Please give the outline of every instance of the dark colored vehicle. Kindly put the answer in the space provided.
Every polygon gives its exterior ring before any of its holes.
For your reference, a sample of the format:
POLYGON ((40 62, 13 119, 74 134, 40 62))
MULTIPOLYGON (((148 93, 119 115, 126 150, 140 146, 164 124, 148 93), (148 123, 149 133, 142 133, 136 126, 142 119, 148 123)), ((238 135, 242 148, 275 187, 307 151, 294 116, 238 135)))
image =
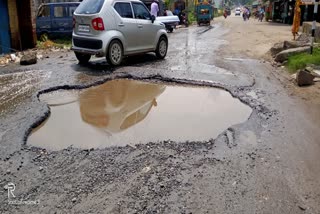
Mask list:
POLYGON ((71 37, 73 29, 73 14, 76 9, 80 3, 78 2, 63 2, 59 3, 51 3, 43 4, 39 7, 36 22, 36 30, 38 38, 42 41, 44 41, 49 37, 53 38, 62 37, 71 37))
POLYGON ((196 17, 198 25, 205 24, 210 25, 210 21, 212 20, 214 16, 213 15, 213 9, 212 5, 208 4, 201 4, 203 3, 196 5, 195 9, 196 15, 196 17))
POLYGON ((228 7, 226 7, 225 10, 228 16, 232 15, 231 14, 231 9, 228 7))

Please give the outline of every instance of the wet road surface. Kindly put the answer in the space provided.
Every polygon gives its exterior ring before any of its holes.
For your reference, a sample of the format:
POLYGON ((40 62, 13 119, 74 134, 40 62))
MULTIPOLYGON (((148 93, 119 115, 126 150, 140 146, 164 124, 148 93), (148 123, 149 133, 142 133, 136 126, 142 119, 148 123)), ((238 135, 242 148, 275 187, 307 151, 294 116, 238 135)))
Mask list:
MULTIPOLYGON (((35 65, 27 67, 28 71, 12 66, 0 69, 0 73, 7 75, 1 77, 0 81, 10 83, 1 88, 0 99, 13 98, 11 110, 0 115, 0 161, 1 187, 12 181, 16 186, 15 194, 18 200, 40 200, 39 205, 9 205, 6 187, 0 189, 1 213, 140 213, 320 213, 320 188, 318 182, 320 176, 319 153, 319 124, 313 122, 299 101, 289 96, 281 84, 281 80, 270 65, 246 57, 236 57, 226 51, 220 52, 222 47, 228 47, 228 42, 223 40, 223 35, 230 30, 219 23, 211 27, 192 27, 175 31, 169 38, 170 47, 166 60, 157 60, 153 54, 127 58, 123 66, 115 69, 108 66, 103 59, 95 59, 86 66, 78 65, 71 51, 57 52, 35 65), (108 80, 113 80, 118 78, 148 81, 147 86, 156 88, 153 94, 147 95, 145 113, 148 107, 153 106, 147 116, 132 128, 142 125, 156 109, 164 108, 178 116, 169 105, 161 104, 161 98, 165 103, 188 102, 187 95, 192 96, 191 103, 185 103, 183 110, 205 114, 216 110, 222 122, 217 124, 206 114, 200 125, 196 122, 192 132, 213 130, 211 140, 208 133, 202 134, 209 138, 199 139, 189 131, 182 135, 179 128, 189 124, 175 125, 176 119, 172 117, 171 125, 177 130, 176 134, 181 140, 150 139, 142 144, 131 145, 134 140, 123 138, 117 142, 123 146, 114 146, 98 149, 76 146, 68 140, 66 144, 51 137, 40 140, 35 147, 27 140, 30 133, 31 139, 46 129, 56 119, 61 118, 69 121, 56 121, 65 129, 78 129, 69 122, 76 120, 77 124, 85 123, 81 116, 81 96, 83 92, 85 106, 101 112, 98 107, 103 100, 90 95, 90 91, 109 86, 108 80), (21 87, 9 87, 19 85, 21 81, 27 82, 21 87), (9 82, 20 73, 17 81, 9 82), (156 103, 149 99, 156 96, 156 103), (72 89, 69 94, 65 89, 72 89), (191 141, 184 139, 194 137, 191 141), (53 145, 49 150, 47 145, 53 145)), ((104 127, 108 124, 100 116, 93 122, 95 126, 104 127)), ((115 103, 121 102, 123 94, 118 94, 115 103)), ((152 130, 154 123, 145 127, 152 130)), ((93 116, 90 111, 85 120, 93 116)), ((181 114, 184 122, 189 118, 181 114)), ((112 127, 113 132, 118 129, 118 125, 112 127)), ((7 103, 0 107, 7 110, 7 103)), ((130 127, 130 121, 123 126, 130 127)), ((93 139, 87 139, 87 146, 93 139)))
POLYGON ((29 99, 34 93, 35 95, 40 88, 41 83, 49 78, 52 72, 48 72, 36 70, 37 71, 32 71, 20 72, 13 74, 1 75, 0 78, 0 115, 7 113, 11 110, 13 110, 25 99, 29 99))
POLYGON ((113 80, 97 86, 77 92, 73 90, 69 93, 51 92, 54 94, 44 94, 39 98, 43 102, 48 103, 51 113, 49 118, 33 131, 27 142, 27 144, 51 150, 61 150, 70 146, 83 149, 100 148, 111 146, 122 146, 169 140, 177 142, 194 141, 204 141, 216 138, 220 134, 232 125, 245 122, 251 114, 251 109, 224 90, 212 88, 186 87, 171 86, 141 82, 133 80, 113 80))

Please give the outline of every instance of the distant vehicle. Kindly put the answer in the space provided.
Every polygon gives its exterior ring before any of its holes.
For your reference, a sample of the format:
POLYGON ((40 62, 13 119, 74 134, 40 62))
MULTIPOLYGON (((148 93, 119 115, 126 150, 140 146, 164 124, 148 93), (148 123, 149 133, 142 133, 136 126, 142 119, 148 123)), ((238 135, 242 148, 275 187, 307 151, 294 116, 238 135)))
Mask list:
POLYGON ((241 14, 241 9, 240 8, 236 8, 235 11, 235 16, 240 16, 241 14))
POLYGON ((161 59, 166 57, 168 46, 168 39, 166 30, 164 24, 158 21, 150 13, 146 6, 140 0, 84 0, 79 6, 74 13, 74 29, 72 37, 72 49, 81 64, 86 63, 90 60, 91 55, 101 56, 105 56, 109 64, 114 65, 120 65, 125 56, 134 55, 149 52, 155 52, 157 57, 161 59))
POLYGON ((165 10, 164 12, 164 16, 159 16, 155 19, 158 21, 163 22, 161 23, 165 24, 166 30, 171 33, 173 30, 179 23, 180 22, 179 17, 173 14, 172 11, 168 10, 165 10))
POLYGON ((201 2, 195 5, 195 9, 196 19, 199 26, 202 24, 205 24, 210 25, 210 21, 214 18, 213 10, 213 6, 206 2, 201 2))
POLYGON ((39 7, 36 22, 36 30, 37 36, 39 40, 44 41, 49 37, 62 37, 66 36, 71 37, 73 29, 73 14, 76 9, 80 3, 78 2, 64 2, 66 3, 60 2, 62 3, 51 3, 43 4, 39 7))
POLYGON ((226 11, 228 16, 232 15, 231 14, 231 9, 228 7, 226 7, 225 10, 226 11))

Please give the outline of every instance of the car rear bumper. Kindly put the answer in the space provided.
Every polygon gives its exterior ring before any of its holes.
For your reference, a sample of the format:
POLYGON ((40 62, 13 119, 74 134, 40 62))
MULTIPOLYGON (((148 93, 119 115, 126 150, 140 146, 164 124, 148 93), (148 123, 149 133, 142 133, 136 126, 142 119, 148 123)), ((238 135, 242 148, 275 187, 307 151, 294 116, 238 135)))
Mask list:
POLYGON ((73 36, 72 41, 72 45, 71 50, 74 50, 72 51, 83 53, 95 55, 99 55, 103 54, 103 44, 102 40, 95 39, 91 39, 73 36))
POLYGON ((97 50, 102 49, 103 42, 101 41, 103 40, 91 39, 78 37, 74 37, 72 38, 73 42, 73 45, 76 47, 88 49, 97 50))
POLYGON ((171 22, 173 23, 165 23, 165 27, 168 28, 174 28, 180 23, 175 22, 171 22))
POLYGON ((71 49, 72 50, 76 52, 88 54, 95 55, 102 55, 104 54, 102 50, 94 50, 82 48, 77 48, 79 47, 72 46, 71 49))

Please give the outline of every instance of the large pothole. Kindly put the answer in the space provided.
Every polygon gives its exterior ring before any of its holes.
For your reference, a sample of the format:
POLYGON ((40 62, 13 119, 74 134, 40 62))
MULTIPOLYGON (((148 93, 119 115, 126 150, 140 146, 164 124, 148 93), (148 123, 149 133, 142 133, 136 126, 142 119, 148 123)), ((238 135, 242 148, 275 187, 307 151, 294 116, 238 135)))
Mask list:
POLYGON ((71 146, 82 149, 97 148, 102 148, 110 146, 121 146, 168 140, 180 142, 189 141, 203 141, 216 138, 221 133, 232 125, 245 122, 251 114, 251 108, 234 98, 226 91, 214 88, 175 86, 149 83, 140 81, 123 79, 110 81, 101 85, 82 90, 61 90, 41 95, 40 100, 47 103, 52 111, 50 117, 34 130, 29 137, 27 143, 31 145, 52 150, 59 150, 71 146))

